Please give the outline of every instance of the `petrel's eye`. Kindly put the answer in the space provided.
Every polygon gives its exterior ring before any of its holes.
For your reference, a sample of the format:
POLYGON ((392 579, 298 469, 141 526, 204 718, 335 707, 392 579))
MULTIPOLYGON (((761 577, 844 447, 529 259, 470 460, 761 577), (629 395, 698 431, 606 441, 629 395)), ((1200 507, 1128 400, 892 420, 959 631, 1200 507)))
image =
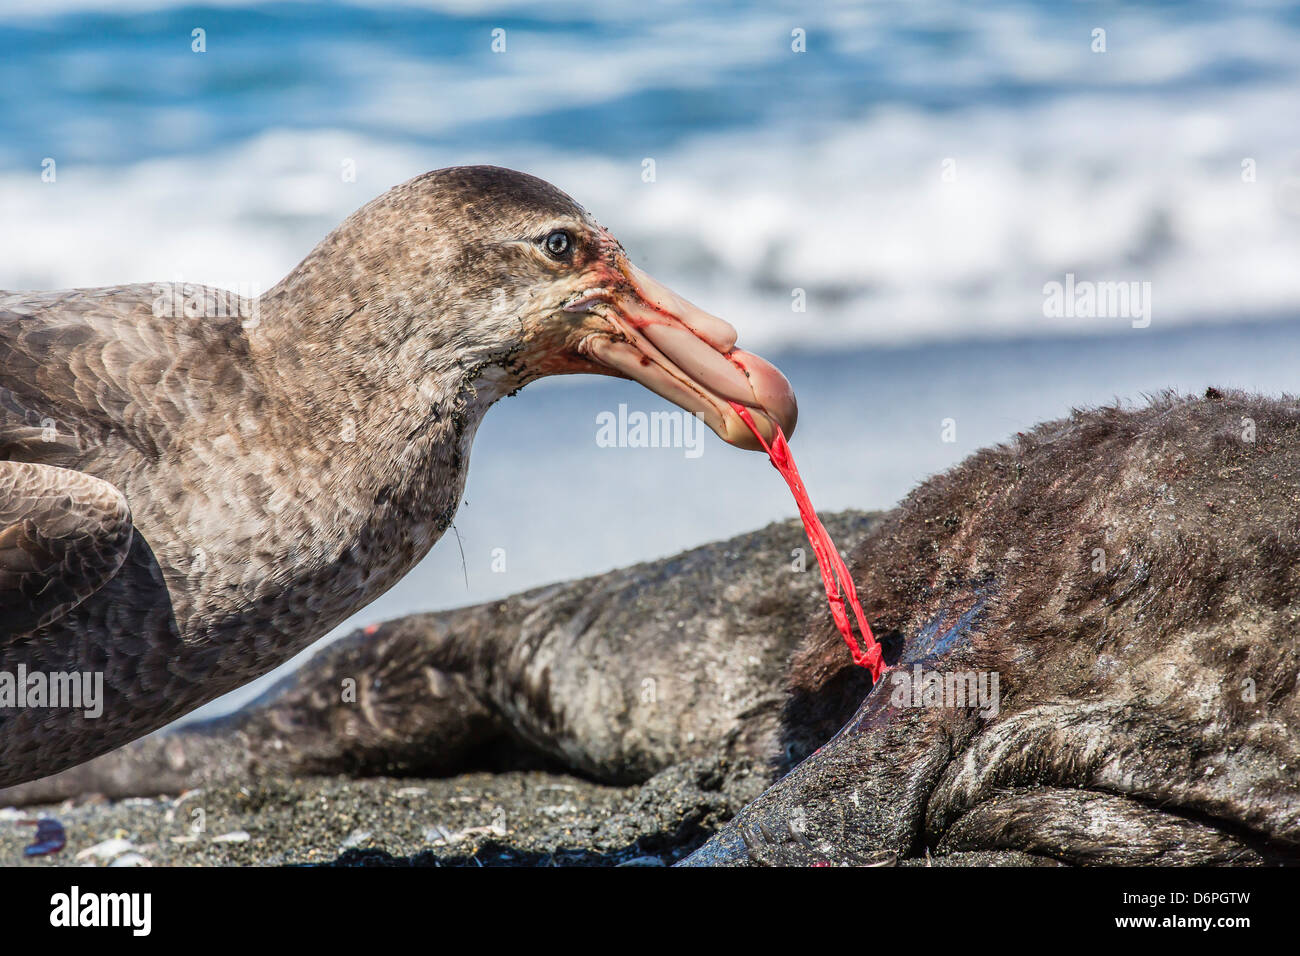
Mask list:
POLYGON ((548 235, 544 242, 546 250, 550 256, 556 259, 564 259, 569 253, 573 244, 572 236, 565 230, 555 230, 548 235))

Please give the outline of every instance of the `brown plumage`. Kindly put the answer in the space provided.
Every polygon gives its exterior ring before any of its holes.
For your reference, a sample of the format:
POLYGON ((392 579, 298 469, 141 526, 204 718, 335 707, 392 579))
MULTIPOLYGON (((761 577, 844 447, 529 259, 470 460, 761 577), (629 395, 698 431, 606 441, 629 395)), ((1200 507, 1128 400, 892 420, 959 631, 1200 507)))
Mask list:
POLYGON ((142 285, 0 296, 0 672, 92 672, 104 675, 104 712, 97 720, 68 707, 0 708, 0 785, 53 772, 136 738, 277 665, 386 590, 422 557, 448 526, 461 496, 470 444, 482 415, 493 402, 541 375, 576 372, 628 375, 700 414, 730 441, 735 417, 714 390, 745 391, 755 409, 793 423, 793 397, 775 369, 734 349, 735 330, 677 298, 630 265, 617 242, 565 194, 535 177, 492 167, 463 167, 426 174, 394 188, 350 217, 281 282, 257 300, 236 300, 217 289, 142 285))

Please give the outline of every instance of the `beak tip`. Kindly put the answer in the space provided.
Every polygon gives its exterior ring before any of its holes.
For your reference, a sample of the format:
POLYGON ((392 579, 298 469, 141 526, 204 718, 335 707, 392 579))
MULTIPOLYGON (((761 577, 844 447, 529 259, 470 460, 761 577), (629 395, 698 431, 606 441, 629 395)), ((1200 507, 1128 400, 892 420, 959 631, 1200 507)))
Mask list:
POLYGON ((733 360, 745 370, 755 401, 752 407, 761 412, 763 417, 780 429, 788 440, 793 434, 798 420, 798 405, 792 386, 783 373, 768 361, 751 353, 736 348, 731 354, 733 360))

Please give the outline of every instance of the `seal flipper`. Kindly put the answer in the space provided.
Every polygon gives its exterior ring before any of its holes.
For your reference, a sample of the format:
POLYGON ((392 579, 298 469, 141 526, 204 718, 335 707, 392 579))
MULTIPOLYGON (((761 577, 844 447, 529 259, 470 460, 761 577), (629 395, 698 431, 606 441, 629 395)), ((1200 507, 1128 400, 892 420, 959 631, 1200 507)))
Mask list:
POLYGON ((418 615, 340 639, 236 712, 155 733, 95 759, 53 775, 0 790, 0 806, 48 803, 90 793, 116 798, 179 792, 224 781, 313 774, 390 775, 450 773, 462 768, 474 750, 490 745, 502 736, 504 726, 477 697, 460 674, 437 670, 431 653, 429 615, 418 615))
POLYGON ((762 794, 706 844, 679 865, 687 866, 872 864, 881 862, 884 854, 912 857, 923 834, 926 800, 948 763, 976 730, 976 719, 928 709, 899 709, 891 707, 886 695, 872 692, 852 720, 831 741, 762 794))
POLYGON ((773 786, 681 865, 824 865, 828 863, 870 865, 915 855, 923 838, 928 797, 953 757, 975 736, 980 722, 972 711, 895 705, 893 684, 908 677, 913 666, 963 669, 962 661, 972 656, 971 636, 987 601, 987 591, 981 587, 959 604, 964 611, 934 614, 907 643, 900 658, 866 695, 852 717, 830 739, 773 786))

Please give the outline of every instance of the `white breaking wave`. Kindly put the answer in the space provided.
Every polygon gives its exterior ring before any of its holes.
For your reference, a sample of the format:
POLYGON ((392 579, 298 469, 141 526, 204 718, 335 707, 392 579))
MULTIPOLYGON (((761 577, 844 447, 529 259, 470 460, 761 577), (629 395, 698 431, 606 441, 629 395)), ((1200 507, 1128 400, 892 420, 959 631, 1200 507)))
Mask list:
POLYGON ((1046 319, 1042 286, 1073 272, 1080 280, 1151 282, 1153 325, 1300 315, 1300 167, 1293 132, 1274 121, 1293 101, 1289 90, 1211 96, 1179 105, 1166 98, 1123 102, 1083 97, 1016 112, 993 109, 953 119, 896 108, 795 141, 783 130, 710 135, 654 156, 656 182, 642 182, 642 156, 621 161, 571 153, 456 154, 333 132, 270 132, 221 154, 160 159, 122 167, 57 168, 57 183, 42 183, 38 171, 0 173, 0 288, 53 288, 183 279, 229 286, 269 288, 351 211, 390 186, 427 169, 467 162, 492 162, 536 172, 570 192, 621 238, 635 259, 687 296, 738 324, 748 345, 821 346, 943 338, 1117 331, 1114 319, 1046 319), (1242 160, 1254 161, 1257 181, 1242 182, 1242 160), (343 182, 345 160, 356 162, 357 182, 343 182), (796 289, 803 289, 807 311, 792 310, 796 289))

